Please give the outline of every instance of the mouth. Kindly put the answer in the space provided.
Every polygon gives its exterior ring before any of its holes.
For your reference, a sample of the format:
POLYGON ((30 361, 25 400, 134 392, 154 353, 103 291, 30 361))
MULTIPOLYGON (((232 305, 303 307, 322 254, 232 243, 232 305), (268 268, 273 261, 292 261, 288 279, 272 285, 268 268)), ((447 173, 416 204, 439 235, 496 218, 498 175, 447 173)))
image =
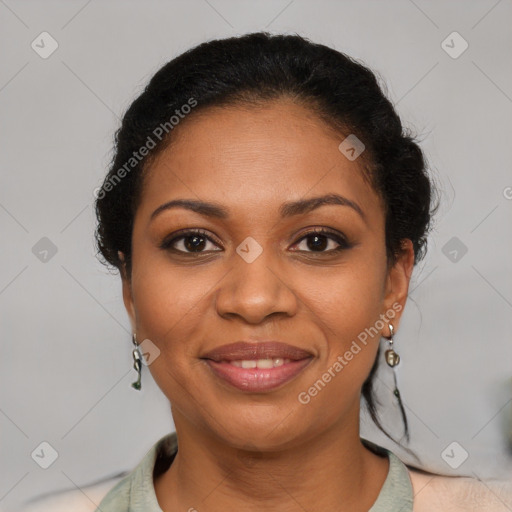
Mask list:
POLYGON ((219 347, 201 357, 212 371, 214 375, 239 390, 253 392, 259 392, 276 389, 294 378, 305 369, 313 359, 313 353, 300 348, 280 342, 260 342, 256 343, 244 342, 238 342, 219 347))

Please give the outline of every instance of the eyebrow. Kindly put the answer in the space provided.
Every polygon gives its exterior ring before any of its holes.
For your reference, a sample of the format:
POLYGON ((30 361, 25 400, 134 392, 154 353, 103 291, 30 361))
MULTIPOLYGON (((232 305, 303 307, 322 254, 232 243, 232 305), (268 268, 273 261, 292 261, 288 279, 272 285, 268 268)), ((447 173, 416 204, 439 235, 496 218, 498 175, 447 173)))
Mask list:
MULTIPOLYGON (((360 206, 355 202, 345 197, 338 194, 329 194, 327 195, 287 202, 280 207, 279 212, 282 218, 286 218, 307 213, 325 205, 338 205, 350 207, 355 211, 366 221, 366 217, 360 206)), ((195 212, 204 216, 225 219, 229 218, 229 211, 220 204, 189 199, 176 199, 165 203, 158 207, 151 215, 150 220, 152 220, 163 211, 175 208, 184 208, 195 212)))

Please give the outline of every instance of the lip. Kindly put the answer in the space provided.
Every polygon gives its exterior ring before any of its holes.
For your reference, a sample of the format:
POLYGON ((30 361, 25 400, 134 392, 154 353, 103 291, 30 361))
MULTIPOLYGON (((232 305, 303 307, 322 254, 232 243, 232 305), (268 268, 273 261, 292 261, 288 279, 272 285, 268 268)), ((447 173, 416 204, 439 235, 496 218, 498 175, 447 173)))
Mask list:
POLYGON ((248 392, 261 392, 273 390, 280 387, 294 378, 306 368, 313 359, 313 354, 303 349, 280 342, 271 341, 255 343, 247 342, 237 342, 219 347, 209 352, 202 357, 215 375, 234 387, 240 390, 248 392), (269 359, 277 358, 286 359, 286 363, 270 368, 243 368, 233 365, 230 361, 269 359))
POLYGON ((222 361, 245 360, 254 360, 272 358, 278 358, 289 359, 296 361, 312 357, 312 353, 304 349, 281 342, 275 341, 263 341, 255 343, 251 342, 240 341, 233 343, 218 347, 203 355, 201 359, 206 359, 218 362, 222 361))

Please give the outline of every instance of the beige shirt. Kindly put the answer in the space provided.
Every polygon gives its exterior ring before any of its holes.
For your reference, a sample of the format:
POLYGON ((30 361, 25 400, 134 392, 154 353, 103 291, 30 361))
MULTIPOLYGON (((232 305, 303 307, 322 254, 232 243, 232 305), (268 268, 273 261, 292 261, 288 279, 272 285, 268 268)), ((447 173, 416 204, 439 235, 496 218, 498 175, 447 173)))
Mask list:
MULTIPOLYGON (((361 441, 388 456, 390 461, 390 471, 376 502, 369 512, 396 512, 396 504, 405 512, 512 512, 512 481, 488 480, 482 482, 471 478, 438 476, 409 468, 398 459, 393 453, 366 440, 361 441)), ((156 461, 171 457, 177 448, 176 433, 165 435, 155 443, 138 465, 132 471, 82 489, 58 493, 22 507, 19 512, 97 512, 99 504, 109 512, 160 512, 153 485, 153 472, 156 461)))

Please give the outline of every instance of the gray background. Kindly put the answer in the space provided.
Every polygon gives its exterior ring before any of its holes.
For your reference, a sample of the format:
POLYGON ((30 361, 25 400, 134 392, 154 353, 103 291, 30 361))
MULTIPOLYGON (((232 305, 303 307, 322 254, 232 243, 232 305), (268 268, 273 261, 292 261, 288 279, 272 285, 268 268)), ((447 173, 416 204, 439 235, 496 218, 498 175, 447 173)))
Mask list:
MULTIPOLYGON (((112 139, 120 117, 154 72, 166 61, 203 40, 265 29, 274 32, 296 32, 359 58, 379 74, 405 124, 420 134, 432 173, 442 191, 442 204, 430 242, 428 256, 415 270, 403 321, 395 341, 403 362, 399 371, 399 383, 411 425, 413 449, 425 460, 425 466, 440 473, 512 478, 512 457, 506 443, 511 428, 512 372, 512 279, 511 236, 512 192, 511 152, 512 74, 510 65, 512 6, 510 1, 263 1, 204 0, 186 1, 0 1, 1 66, 0 70, 1 150, 0 220, 2 236, 0 271, 0 450, 0 507, 5 510, 35 495, 83 486, 135 466, 155 441, 173 429, 168 403, 144 367, 141 393, 129 387, 137 373, 132 369, 130 327, 122 302, 119 276, 110 274, 94 259, 92 198, 110 160, 112 139), (30 456, 43 440, 58 452, 58 459, 45 471, 30 456), (456 30, 470 45, 457 59, 447 54, 441 43, 456 30), (46 30, 60 46, 45 60, 30 46, 46 30), (455 470, 440 455, 453 440, 460 444, 449 455, 456 460, 466 450, 470 456, 455 470), (44 245, 46 236, 58 249, 42 261, 44 245)), ((384 422, 399 438, 402 432, 399 415, 389 387, 392 382, 390 369, 381 366, 379 382, 384 422)), ((392 449, 406 461, 411 459, 362 417, 362 435, 392 449)), ((445 42, 458 52, 461 41, 445 42)))

